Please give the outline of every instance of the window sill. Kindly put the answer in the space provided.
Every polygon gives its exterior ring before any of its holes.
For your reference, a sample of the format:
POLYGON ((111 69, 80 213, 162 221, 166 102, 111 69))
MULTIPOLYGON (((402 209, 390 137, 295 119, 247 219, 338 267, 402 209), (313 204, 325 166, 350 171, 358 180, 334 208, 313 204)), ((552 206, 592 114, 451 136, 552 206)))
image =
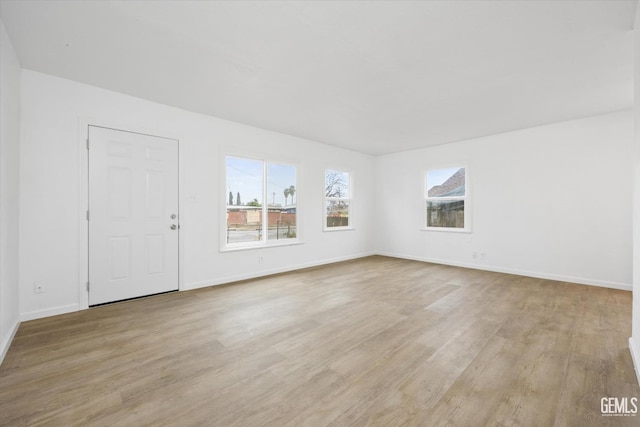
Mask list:
POLYGON ((438 227, 427 227, 425 228, 421 228, 420 231, 435 232, 457 233, 468 234, 472 233, 472 229, 458 229, 454 228, 438 227))
POLYGON ((227 246, 220 248, 220 252, 233 252, 250 250, 263 249, 267 248, 289 246, 300 245, 304 243, 302 240, 296 239, 286 239, 289 241, 282 241, 251 244, 253 243, 239 243, 232 246, 227 246))
POLYGON ((324 226, 323 231, 327 232, 344 231, 350 231, 355 230, 355 228, 350 226, 346 226, 348 227, 325 227, 324 226))

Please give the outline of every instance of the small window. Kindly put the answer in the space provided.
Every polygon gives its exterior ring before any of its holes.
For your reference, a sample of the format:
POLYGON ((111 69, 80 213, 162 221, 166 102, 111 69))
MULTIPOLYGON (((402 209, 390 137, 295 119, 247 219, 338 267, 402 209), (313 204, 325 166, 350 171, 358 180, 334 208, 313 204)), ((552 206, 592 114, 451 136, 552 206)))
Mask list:
POLYGON ((352 191, 351 174, 348 172, 330 169, 325 170, 325 230, 331 230, 348 229, 352 227, 351 220, 352 196, 352 191))
POLYGON ((467 177, 466 168, 462 167, 455 167, 443 169, 433 169, 426 172, 426 229, 450 230, 465 231, 469 230, 467 198, 468 194, 467 187, 467 177))
POLYGON ((256 159, 232 156, 226 156, 226 219, 225 224, 226 248, 263 245, 290 242, 297 237, 297 204, 298 196, 296 182, 297 169, 294 165, 272 162, 256 159))

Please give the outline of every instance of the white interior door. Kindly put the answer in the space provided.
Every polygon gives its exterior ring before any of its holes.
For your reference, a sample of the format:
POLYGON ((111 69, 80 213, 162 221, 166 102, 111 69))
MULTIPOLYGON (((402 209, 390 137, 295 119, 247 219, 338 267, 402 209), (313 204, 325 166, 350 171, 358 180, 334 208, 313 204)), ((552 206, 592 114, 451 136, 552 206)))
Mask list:
POLYGON ((89 305, 93 305, 174 290, 178 289, 179 282, 178 153, 178 141, 174 140, 112 129, 89 126, 89 305))

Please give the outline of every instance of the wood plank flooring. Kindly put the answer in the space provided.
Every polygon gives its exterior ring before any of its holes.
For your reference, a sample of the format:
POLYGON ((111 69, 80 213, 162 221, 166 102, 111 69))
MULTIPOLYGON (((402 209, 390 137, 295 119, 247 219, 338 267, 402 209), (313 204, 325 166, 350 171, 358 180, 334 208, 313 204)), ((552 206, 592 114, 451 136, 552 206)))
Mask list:
POLYGON ((151 297, 23 323, 0 369, 0 425, 7 426, 371 426, 640 426, 640 417, 603 417, 600 412, 601 397, 640 397, 628 348, 631 319, 631 292, 620 291, 376 256, 228 285, 151 297))

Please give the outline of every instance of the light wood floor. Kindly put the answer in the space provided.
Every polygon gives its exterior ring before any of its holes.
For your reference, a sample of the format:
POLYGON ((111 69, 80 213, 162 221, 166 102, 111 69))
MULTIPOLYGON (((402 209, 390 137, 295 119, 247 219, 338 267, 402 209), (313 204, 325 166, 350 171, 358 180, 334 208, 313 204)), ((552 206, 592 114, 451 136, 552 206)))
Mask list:
POLYGON ((0 370, 0 425, 105 426, 190 425, 233 426, 362 426, 366 425, 451 426, 513 425, 524 426, 640 426, 640 417, 601 417, 601 397, 640 397, 628 349, 631 318, 631 292, 627 292, 381 257, 368 258, 233 284, 130 301, 22 324, 0 370))

